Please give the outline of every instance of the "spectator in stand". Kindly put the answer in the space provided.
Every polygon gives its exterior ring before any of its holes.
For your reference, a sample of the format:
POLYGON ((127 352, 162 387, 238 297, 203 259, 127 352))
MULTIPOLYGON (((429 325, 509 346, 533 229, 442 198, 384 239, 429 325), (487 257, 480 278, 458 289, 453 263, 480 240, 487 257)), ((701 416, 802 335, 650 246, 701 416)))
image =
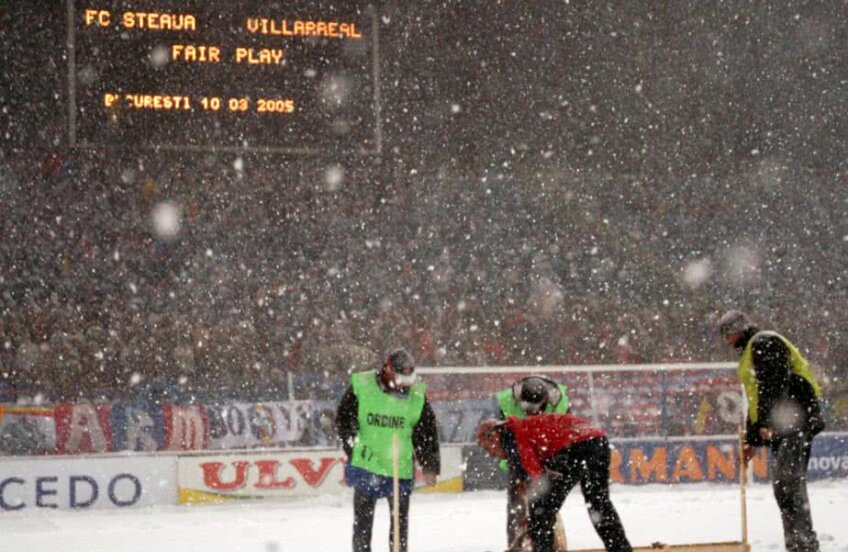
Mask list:
MULTIPOLYGON (((20 397, 29 396, 31 373, 17 368, 43 357, 46 371, 70 375, 67 363, 76 365, 81 393, 134 394, 126 375, 154 376, 150 366, 168 364, 180 342, 155 338, 150 323, 134 319, 133 312, 168 316, 183 311, 192 327, 205 322, 213 338, 191 340, 197 383, 218 392, 228 366, 279 366, 289 357, 313 379, 297 396, 340 396, 332 373, 312 369, 323 338, 310 342, 313 319, 334 320, 343 310, 351 323, 354 342, 378 351, 398 340, 408 341, 421 362, 436 364, 528 365, 541 359, 550 364, 695 361, 713 356, 711 337, 688 321, 707 318, 702 309, 681 298, 665 267, 678 264, 678 248, 664 248, 657 226, 691 250, 710 249, 692 222, 706 213, 720 217, 721 238, 744 234, 750 219, 735 214, 758 193, 746 173, 692 180, 686 188, 696 195, 676 194, 657 202, 645 193, 634 193, 630 181, 603 174, 604 193, 598 193, 596 181, 565 170, 560 177, 568 184, 538 195, 506 170, 503 187, 492 187, 482 196, 451 168, 440 168, 437 185, 402 187, 385 204, 379 187, 356 185, 359 177, 351 170, 341 191, 317 190, 311 185, 278 186, 279 172, 245 160, 245 171, 212 156, 185 158, 163 152, 131 160, 62 152, 42 145, 18 153, 5 149, 0 164, 0 318, 20 326, 3 345, 4 362, 12 364, 20 397), (170 241, 155 238, 150 226, 152 209, 164 199, 184 206, 180 235, 170 241), (95 312, 110 313, 101 331, 55 349, 53 338, 78 314, 87 319, 95 312), (219 334, 229 338, 233 325, 253 325, 242 350, 229 351, 217 343, 219 334), (685 351, 667 328, 682 328, 693 348, 685 351), (589 197, 584 216, 566 206, 589 197), (567 225, 571 245, 550 238, 567 225), (658 297, 683 307, 657 310, 658 297), (512 212, 541 213, 533 220, 513 217, 512 212), (733 197, 712 193, 712 189, 739 189, 733 197), (630 235, 645 237, 636 243, 620 237, 630 235), (114 365, 125 372, 114 383, 114 365), (261 298, 252 292, 262 286, 268 290, 261 298), (634 200, 623 210, 619 197, 634 200)), ((806 288, 828 288, 827 303, 844 304, 847 292, 828 284, 847 271, 845 248, 830 248, 827 259, 810 247, 828 240, 844 220, 838 199, 844 185, 838 176, 815 176, 817 194, 788 191, 779 200, 816 214, 816 225, 792 221, 770 226, 768 235, 816 268, 802 279, 806 288)), ((841 330, 848 322, 848 310, 832 309, 814 325, 797 319, 798 339, 811 345, 810 360, 825 365, 828 352, 834 384, 845 385, 845 363, 835 356, 841 330)), ((762 268, 783 300, 775 313, 818 312, 825 299, 793 293, 798 280, 765 264, 762 268)), ((47 377, 42 384, 73 399, 77 391, 47 377)), ((656 177, 654 183, 664 191, 680 185, 674 178, 656 177)), ((434 184, 425 170, 409 182, 434 184)), ((154 370, 180 370, 175 362, 154 370)))
POLYGON ((735 349, 740 356, 737 372, 749 403, 743 450, 745 464, 755 455, 756 447, 767 446, 771 449, 772 485, 782 519, 787 552, 819 552, 819 543, 813 527, 806 482, 806 475, 814 436, 823 430, 825 425, 820 408, 820 388, 801 353, 787 338, 773 331, 762 331, 742 311, 730 310, 719 321, 719 331, 726 343, 735 349))

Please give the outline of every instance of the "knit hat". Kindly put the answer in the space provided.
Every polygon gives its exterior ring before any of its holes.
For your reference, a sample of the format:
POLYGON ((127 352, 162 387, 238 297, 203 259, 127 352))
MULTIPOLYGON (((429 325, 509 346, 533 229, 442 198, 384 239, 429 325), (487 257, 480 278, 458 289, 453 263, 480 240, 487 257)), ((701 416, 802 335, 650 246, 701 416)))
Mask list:
POLYGON ((540 404, 546 401, 548 397, 548 387, 545 381, 539 377, 528 377, 521 381, 520 395, 519 397, 520 401, 535 404, 540 404))
POLYGON ((386 361, 389 367, 393 370, 395 374, 406 375, 404 376, 411 375, 415 370, 415 358, 405 349, 399 348, 390 352, 386 361))
POLYGON ((736 333, 744 332, 753 327, 753 323, 744 312, 737 310, 730 310, 722 316, 719 322, 719 333, 724 337, 736 333))

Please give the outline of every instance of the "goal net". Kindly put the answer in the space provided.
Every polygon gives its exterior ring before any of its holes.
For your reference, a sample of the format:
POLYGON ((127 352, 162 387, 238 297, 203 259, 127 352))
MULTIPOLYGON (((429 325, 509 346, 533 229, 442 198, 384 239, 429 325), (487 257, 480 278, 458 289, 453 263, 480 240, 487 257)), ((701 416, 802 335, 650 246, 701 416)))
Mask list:
POLYGON ((427 394, 438 416, 443 440, 447 442, 471 442, 474 438, 474 429, 479 420, 498 413, 494 393, 512 385, 516 380, 529 375, 543 375, 567 386, 573 413, 590 419, 605 430, 614 439, 663 437, 736 435, 743 411, 743 397, 733 363, 678 363, 670 364, 509 367, 423 367, 418 370, 428 386, 427 394))

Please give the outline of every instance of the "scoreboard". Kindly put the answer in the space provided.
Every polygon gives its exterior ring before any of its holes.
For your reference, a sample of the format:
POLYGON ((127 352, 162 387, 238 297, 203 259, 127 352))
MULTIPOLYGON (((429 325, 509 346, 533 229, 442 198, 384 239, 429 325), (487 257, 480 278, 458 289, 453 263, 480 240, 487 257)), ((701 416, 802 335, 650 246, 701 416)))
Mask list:
POLYGON ((175 0, 67 0, 68 124, 70 145, 83 148, 142 147, 180 150, 259 151, 304 154, 339 151, 372 154, 380 152, 378 21, 375 9, 368 4, 341 1, 175 0))

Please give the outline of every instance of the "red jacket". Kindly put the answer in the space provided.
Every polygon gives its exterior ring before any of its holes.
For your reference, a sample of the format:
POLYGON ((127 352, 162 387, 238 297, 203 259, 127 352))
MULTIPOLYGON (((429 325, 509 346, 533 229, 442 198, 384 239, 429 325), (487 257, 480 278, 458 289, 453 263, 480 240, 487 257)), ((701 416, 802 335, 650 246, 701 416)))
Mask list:
POLYGON ((544 413, 522 419, 512 416, 507 419, 506 427, 514 436, 521 462, 527 474, 531 477, 535 477, 545 474, 544 463, 560 451, 578 443, 591 439, 605 436, 605 432, 600 428, 590 425, 590 420, 570 414, 544 413))

